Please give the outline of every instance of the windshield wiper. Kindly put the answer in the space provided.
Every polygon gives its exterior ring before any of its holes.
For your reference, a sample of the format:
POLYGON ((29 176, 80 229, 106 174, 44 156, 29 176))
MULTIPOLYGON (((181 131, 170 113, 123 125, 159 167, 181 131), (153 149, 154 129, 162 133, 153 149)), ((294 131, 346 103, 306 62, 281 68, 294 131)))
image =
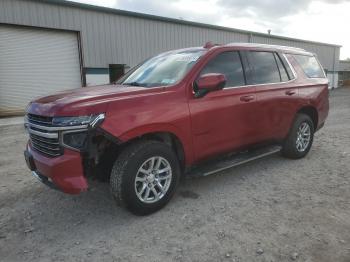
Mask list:
POLYGON ((129 83, 123 83, 122 85, 139 86, 144 86, 144 85, 138 82, 131 82, 129 83))

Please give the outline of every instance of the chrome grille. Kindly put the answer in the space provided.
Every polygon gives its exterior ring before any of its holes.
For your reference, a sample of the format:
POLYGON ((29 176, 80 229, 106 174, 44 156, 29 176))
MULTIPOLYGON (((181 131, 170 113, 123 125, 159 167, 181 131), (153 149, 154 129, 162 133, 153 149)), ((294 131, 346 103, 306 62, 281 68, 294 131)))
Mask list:
POLYGON ((49 157, 56 157, 62 155, 63 151, 62 147, 60 146, 59 139, 59 132, 57 128, 52 125, 52 117, 40 116, 39 115, 27 114, 27 120, 25 124, 29 134, 31 143, 33 149, 42 154, 49 157))
POLYGON ((27 114, 27 118, 30 123, 41 125, 48 126, 52 126, 52 117, 48 117, 42 116, 31 114, 27 114))

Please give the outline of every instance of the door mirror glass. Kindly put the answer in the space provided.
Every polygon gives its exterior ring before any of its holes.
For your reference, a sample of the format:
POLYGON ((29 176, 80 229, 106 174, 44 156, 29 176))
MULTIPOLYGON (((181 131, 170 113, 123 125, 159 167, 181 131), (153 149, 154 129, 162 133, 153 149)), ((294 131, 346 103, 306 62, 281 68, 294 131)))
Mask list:
POLYGON ((210 73, 202 75, 197 79, 196 83, 196 88, 195 97, 200 98, 198 97, 202 97, 205 95, 210 92, 219 90, 223 89, 226 83, 226 78, 224 74, 214 73, 210 73))

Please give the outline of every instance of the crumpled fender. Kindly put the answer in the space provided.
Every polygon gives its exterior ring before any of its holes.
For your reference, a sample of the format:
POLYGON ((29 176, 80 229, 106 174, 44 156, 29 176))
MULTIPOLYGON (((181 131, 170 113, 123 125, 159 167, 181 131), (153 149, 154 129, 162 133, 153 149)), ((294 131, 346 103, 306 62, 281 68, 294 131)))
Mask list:
POLYGON ((177 137, 181 143, 183 147, 185 157, 186 165, 193 163, 193 154, 192 143, 190 134, 186 134, 186 132, 184 132, 179 128, 173 125, 164 123, 150 124, 142 125, 127 131, 119 134, 114 131, 113 127, 108 124, 108 122, 104 122, 101 127, 103 129, 123 143, 144 135, 147 134, 161 132, 165 132, 170 133, 177 137))

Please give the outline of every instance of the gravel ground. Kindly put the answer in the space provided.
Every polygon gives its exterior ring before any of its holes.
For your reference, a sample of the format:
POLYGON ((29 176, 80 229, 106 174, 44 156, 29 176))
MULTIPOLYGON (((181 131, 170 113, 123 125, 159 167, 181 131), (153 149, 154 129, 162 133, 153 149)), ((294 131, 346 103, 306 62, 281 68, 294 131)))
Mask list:
POLYGON ((350 88, 336 90, 331 93, 331 112, 325 127, 317 133, 313 147, 307 157, 301 160, 290 160, 274 155, 209 177, 184 180, 173 200, 162 210, 148 217, 137 217, 116 206, 109 192, 108 184, 94 182, 89 191, 78 196, 66 195, 47 188, 32 178, 25 165, 23 154, 26 138, 22 126, 0 126, 0 261, 237 261, 291 261, 350 262, 350 88))

